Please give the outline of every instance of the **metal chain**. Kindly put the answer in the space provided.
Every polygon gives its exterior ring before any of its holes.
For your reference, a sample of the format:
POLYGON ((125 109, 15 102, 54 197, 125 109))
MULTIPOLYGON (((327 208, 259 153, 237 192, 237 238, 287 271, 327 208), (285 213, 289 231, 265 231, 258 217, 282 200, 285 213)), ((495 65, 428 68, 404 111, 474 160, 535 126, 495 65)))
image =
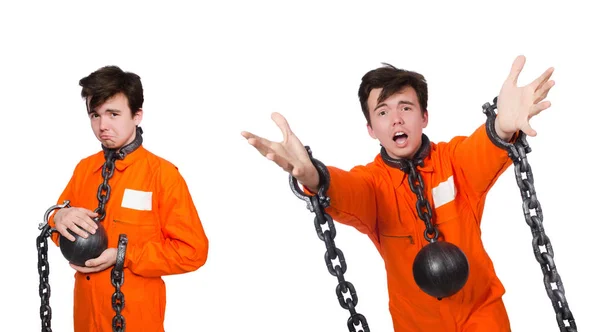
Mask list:
POLYGON ((523 202, 522 207, 526 223, 531 229, 533 239, 532 243, 534 255, 541 267, 543 275, 543 281, 547 294, 551 301, 555 312, 558 325, 561 332, 577 332, 575 320, 568 305, 563 284, 554 261, 554 252, 549 238, 544 231, 543 222, 543 215, 541 205, 538 199, 534 185, 533 173, 526 156, 531 150, 524 133, 520 131, 516 142, 512 144, 503 141, 497 134, 494 126, 496 115, 494 111, 497 107, 497 96, 491 106, 489 102, 483 105, 484 112, 487 116, 486 127, 488 135, 495 145, 508 151, 509 155, 513 162, 517 184, 519 188, 523 202))
POLYGON ((52 312, 50 304, 50 300, 51 290, 49 280, 49 276, 50 268, 48 260, 48 238, 54 230, 49 227, 48 220, 51 212, 57 209, 68 207, 70 202, 68 200, 61 204, 54 205, 47 210, 44 216, 44 222, 39 224, 40 234, 36 239, 36 246, 38 254, 39 293, 41 300, 40 310, 41 326, 41 332, 52 332, 51 325, 52 312))
POLYGON ((113 332, 125 332, 125 319, 121 314, 122 311, 125 305, 125 297, 121 290, 121 288, 124 282, 124 275, 123 271, 126 249, 128 241, 126 234, 120 234, 117 251, 117 258, 115 266, 111 269, 111 284, 115 287, 115 291, 112 297, 112 306, 116 313, 112 321, 113 332))
MULTIPOLYGON (((125 304, 125 299, 124 295, 121 291, 121 287, 124 282, 124 276, 123 269, 125 252, 127 244, 127 236, 124 234, 120 234, 118 243, 117 254, 117 261, 111 272, 111 282, 115 289, 111 300, 113 309, 115 312, 112 322, 112 326, 113 332, 124 332, 126 325, 124 316, 121 313, 125 304)), ((106 161, 102 169, 103 183, 99 186, 97 194, 99 205, 95 212, 99 214, 95 219, 98 222, 103 220, 106 214, 105 207, 110 197, 111 188, 108 181, 114 173, 116 158, 122 159, 125 155, 121 154, 117 154, 112 150, 108 150, 106 156, 106 161)))
POLYGON ((99 215, 93 219, 97 222, 103 221, 106 215, 105 207, 110 197, 111 188, 108 183, 109 179, 113 176, 115 167, 115 156, 113 151, 109 151, 106 156, 106 161, 102 168, 102 172, 103 182, 99 185, 97 193, 97 198, 99 203, 98 207, 93 211, 99 215))
POLYGON ((49 301, 50 297, 49 271, 48 254, 48 240, 47 240, 51 233, 49 226, 46 225, 36 240, 36 244, 38 253, 39 292, 41 300, 40 312, 41 324, 41 332, 52 332, 51 325, 52 312, 49 301))
POLYGON ((439 230, 431 223, 432 215, 432 209, 430 203, 425 196, 423 185, 424 182, 420 173, 416 171, 416 167, 412 161, 408 161, 408 169, 409 185, 411 190, 417 197, 416 210, 420 219, 424 221, 426 227, 424 234, 425 239, 431 243, 436 242, 439 236, 439 230))
POLYGON ((291 188, 295 195, 307 203, 307 207, 310 211, 315 213, 314 225, 319 239, 325 242, 326 250, 324 257, 329 272, 332 276, 337 277, 338 283, 336 289, 336 293, 340 306, 350 312, 350 316, 347 322, 347 326, 350 332, 370 332, 366 318, 361 314, 356 311, 358 300, 357 294, 355 288, 351 282, 345 280, 344 274, 348 268, 342 251, 336 247, 334 240, 336 235, 336 231, 332 217, 324 211, 329 206, 330 198, 326 196, 330 180, 329 173, 325 165, 318 160, 313 158, 310 147, 305 146, 311 160, 319 174, 320 180, 318 194, 311 196, 305 194, 299 187, 297 179, 290 175, 289 181, 291 188), (339 265, 333 263, 337 258, 339 265), (324 225, 327 224, 327 229, 323 230, 324 225))

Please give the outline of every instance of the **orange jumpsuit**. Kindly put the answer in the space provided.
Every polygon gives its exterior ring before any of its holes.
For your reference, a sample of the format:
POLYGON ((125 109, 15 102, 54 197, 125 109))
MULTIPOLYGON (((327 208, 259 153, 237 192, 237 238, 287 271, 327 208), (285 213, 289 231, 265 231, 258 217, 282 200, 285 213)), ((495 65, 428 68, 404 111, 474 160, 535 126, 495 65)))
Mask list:
POLYGON ((469 260, 470 270, 468 281, 462 290, 456 294, 440 301, 421 291, 413 279, 412 264, 419 250, 428 243, 423 236, 425 225, 416 212, 416 195, 410 190, 408 175, 399 169, 386 165, 380 153, 370 164, 357 166, 348 171, 329 166, 331 181, 328 194, 331 198, 331 206, 326 210, 336 221, 352 226, 369 236, 383 258, 387 274, 389 305, 395 331, 452 332, 510 332, 509 318, 501 298, 505 291, 495 272, 492 262, 482 245, 480 225, 487 193, 498 178, 512 163, 506 151, 495 146, 488 137, 483 124, 470 137, 456 136, 448 142, 430 143, 430 155, 424 159, 424 167, 417 167, 423 178, 425 192, 433 210, 433 220, 440 232, 440 240, 447 240, 462 249, 469 260))
MULTIPOLYGON (((166 297, 165 283, 160 276, 196 271, 207 261, 208 241, 186 183, 174 165, 140 146, 121 160, 116 160, 114 174, 109 181, 111 192, 106 208, 106 216, 102 224, 107 231, 109 248, 116 248, 119 234, 124 233, 128 238, 124 267, 124 282, 121 288, 125 298, 125 305, 122 314, 126 321, 126 331, 163 332, 166 297)), ((111 267, 101 272, 88 274, 76 272, 74 290, 74 332, 112 332, 112 320, 115 314, 111 304, 111 298, 115 290, 111 283, 111 267)), ((102 151, 80 161, 58 201, 69 200, 72 207, 83 207, 93 211, 98 207, 97 190, 102 181, 102 167, 105 161, 104 155, 102 151)), ((58 245, 58 233, 53 233, 52 240, 58 245)), ((54 227, 52 216, 48 223, 54 227)))

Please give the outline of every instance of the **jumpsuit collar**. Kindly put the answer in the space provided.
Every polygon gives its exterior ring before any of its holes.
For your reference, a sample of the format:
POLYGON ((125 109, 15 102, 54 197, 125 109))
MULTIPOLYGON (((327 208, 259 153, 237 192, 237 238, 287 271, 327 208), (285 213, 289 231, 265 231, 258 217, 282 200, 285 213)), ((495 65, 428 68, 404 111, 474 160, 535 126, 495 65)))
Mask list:
POLYGON ((422 140, 421 145, 412 159, 402 158, 397 159, 389 156, 383 147, 381 148, 380 155, 382 162, 389 167, 388 172, 392 180, 396 185, 396 188, 401 187, 408 176, 409 170, 409 164, 413 163, 420 172, 433 172, 433 165, 429 162, 426 163, 426 159, 430 156, 431 148, 431 144, 429 138, 424 134, 422 134, 422 140))
POLYGON ((424 160, 429 156, 430 150, 430 141, 428 137, 424 134, 422 134, 422 140, 421 145, 417 151, 412 159, 402 158, 397 159, 390 157, 382 145, 380 152, 383 160, 388 166, 399 169, 405 173, 409 173, 409 167, 411 163, 424 169, 425 165, 424 160))

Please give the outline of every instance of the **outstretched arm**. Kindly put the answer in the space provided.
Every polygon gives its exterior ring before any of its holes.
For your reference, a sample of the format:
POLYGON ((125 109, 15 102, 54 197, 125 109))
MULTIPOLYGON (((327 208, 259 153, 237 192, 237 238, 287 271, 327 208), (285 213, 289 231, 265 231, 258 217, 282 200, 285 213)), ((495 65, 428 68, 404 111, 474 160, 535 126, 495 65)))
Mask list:
MULTIPOLYGON (((376 203, 375 186, 372 175, 362 167, 357 167, 350 171, 342 170, 329 165, 328 169, 331 179, 327 194, 331 199, 331 205, 327 210, 337 221, 355 227, 361 232, 374 234, 376 227, 376 203)), ((264 156, 275 163, 298 180, 305 189, 305 193, 310 194, 317 193, 320 180, 319 175, 308 154, 305 147, 292 131, 285 118, 280 113, 273 113, 272 118, 283 134, 283 141, 275 142, 248 132, 242 132, 242 136, 264 156)))
MULTIPOLYGON (((507 142, 514 141, 519 130, 527 135, 534 136, 538 133, 530 127, 529 119, 550 107, 550 102, 544 100, 554 85, 554 81, 549 80, 553 72, 553 68, 548 69, 530 84, 522 87, 517 86, 518 78, 525 64, 524 56, 519 56, 514 61, 510 72, 501 89, 498 99, 498 112, 494 124, 495 130, 499 137, 507 142)), ((450 142, 450 151, 455 169, 465 180, 476 198, 485 194, 497 179, 501 173, 509 167, 511 162, 506 151, 496 146, 487 135, 485 128, 482 124, 470 137, 456 139, 450 142)))

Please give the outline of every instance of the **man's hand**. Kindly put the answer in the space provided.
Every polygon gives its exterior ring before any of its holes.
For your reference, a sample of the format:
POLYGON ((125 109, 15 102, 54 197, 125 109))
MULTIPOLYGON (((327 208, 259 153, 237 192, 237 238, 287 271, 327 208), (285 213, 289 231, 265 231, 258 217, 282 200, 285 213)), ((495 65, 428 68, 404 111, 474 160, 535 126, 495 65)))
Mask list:
POLYGON ((82 237, 87 238, 89 233, 94 234, 98 226, 91 218, 99 216, 98 214, 85 208, 75 207, 64 208, 57 211, 54 216, 54 228, 64 237, 71 241, 75 241, 75 238, 67 231, 69 230, 82 237))
POLYGON ((82 267, 71 264, 70 265, 72 268, 82 273, 92 273, 102 271, 116 264, 117 252, 117 248, 108 248, 98 257, 94 259, 91 259, 85 262, 86 267, 82 267))
POLYGON ((264 156, 268 159, 274 162, 284 170, 296 178, 299 182, 315 193, 318 189, 319 179, 319 175, 316 168, 312 163, 306 150, 302 143, 292 131, 286 119, 280 113, 272 113, 272 119, 279 127, 283 135, 283 142, 273 142, 248 132, 242 132, 242 136, 264 156))
POLYGON ((525 56, 518 56, 514 61, 509 75, 503 85, 498 98, 498 112, 495 124, 495 128, 497 133, 503 140, 508 141, 519 129, 529 136, 536 136, 537 132, 530 126, 529 121, 533 117, 551 106, 550 101, 543 101, 556 82, 549 80, 554 70, 551 66, 544 73, 528 85, 521 87, 517 87, 517 81, 525 63, 525 56))

